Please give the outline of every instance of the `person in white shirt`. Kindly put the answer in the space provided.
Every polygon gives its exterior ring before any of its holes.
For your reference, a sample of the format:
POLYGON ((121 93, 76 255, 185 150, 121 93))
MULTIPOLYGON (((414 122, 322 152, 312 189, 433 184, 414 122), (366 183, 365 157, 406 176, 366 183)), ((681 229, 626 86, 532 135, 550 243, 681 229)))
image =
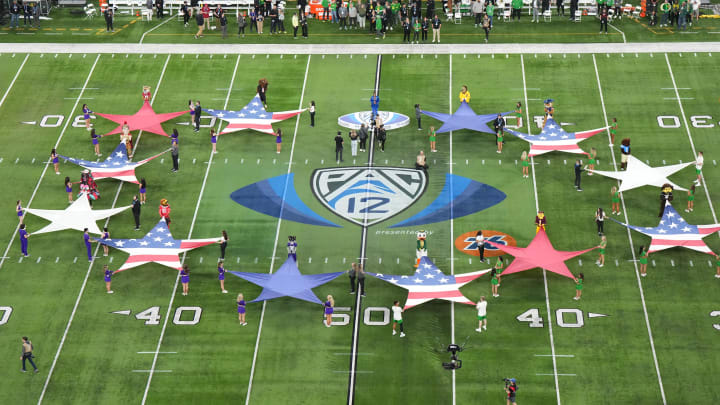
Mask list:
POLYGON ((695 162, 697 179, 695 183, 697 187, 701 185, 701 183, 702 169, 704 161, 703 152, 699 151, 695 162))
POLYGON ((692 9, 691 20, 690 25, 692 25, 692 21, 693 19, 697 22, 699 18, 699 8, 701 1, 699 0, 690 0, 690 5, 691 3, 692 9))
POLYGON ((476 243, 476 247, 477 247, 481 262, 485 262, 484 254, 485 246, 484 237, 481 230, 479 230, 476 235, 475 239, 476 243))
POLYGON ((476 305, 478 313, 477 317, 478 321, 478 328, 475 330, 478 332, 482 332, 483 329, 487 330, 487 302, 484 296, 481 296, 480 301, 476 305))
POLYGON ((401 338, 405 336, 404 332, 402 315, 403 309, 399 305, 399 301, 394 301, 392 308, 393 316, 393 327, 392 334, 395 335, 396 333, 396 325, 399 325, 400 333, 401 338))

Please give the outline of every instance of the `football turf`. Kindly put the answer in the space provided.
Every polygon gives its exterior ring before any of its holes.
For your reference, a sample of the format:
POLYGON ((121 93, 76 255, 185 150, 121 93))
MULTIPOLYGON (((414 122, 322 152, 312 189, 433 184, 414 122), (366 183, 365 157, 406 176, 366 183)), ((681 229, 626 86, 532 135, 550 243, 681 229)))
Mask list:
MULTIPOLYGON (((68 204, 62 181, 67 174, 76 181, 80 167, 61 161, 59 176, 44 163, 55 144, 60 154, 89 158, 93 152, 87 130, 70 124, 84 102, 98 112, 131 114, 141 105, 141 86, 152 86, 155 112, 182 111, 190 99, 200 99, 205 108, 240 108, 252 98, 259 76, 269 79, 269 111, 293 110, 317 102, 317 125, 310 129, 307 114, 278 124, 285 134, 281 155, 275 153, 274 137, 247 131, 221 136, 212 160, 207 127, 193 134, 184 115, 163 126, 180 130, 180 172, 171 174, 168 154, 137 169, 148 182, 148 204, 142 208, 142 231, 134 231, 131 213, 118 214, 107 222, 113 238, 132 238, 153 228, 159 199, 167 197, 173 209, 171 230, 175 239, 215 237, 225 228, 230 235, 226 269, 264 273, 276 270, 285 259, 285 238, 297 234, 299 269, 306 274, 346 270, 361 252, 362 228, 327 211, 308 188, 313 170, 336 166, 333 145, 338 115, 367 110, 376 75, 376 57, 359 55, 199 55, 0 55, 0 94, 8 93, 0 108, 6 119, 0 166, 6 180, 1 202, 8 214, 0 217, 2 250, 14 240, 0 270, 0 306, 13 308, 1 330, 0 358, 7 359, 0 385, 7 403, 187 403, 216 402, 289 403, 347 402, 353 353, 357 354, 353 395, 356 403, 486 403, 503 401, 502 377, 517 377, 521 402, 545 404, 687 403, 687 397, 711 403, 720 393, 713 384, 700 391, 687 380, 711 381, 718 372, 717 329, 714 265, 710 256, 677 248, 652 254, 647 278, 638 278, 631 246, 648 245, 649 239, 607 220, 608 251, 605 268, 595 266, 596 250, 567 262, 572 272, 586 274, 582 301, 573 301, 573 281, 538 269, 503 277, 499 298, 491 298, 489 278, 484 275, 461 290, 472 301, 488 296, 489 330, 478 334, 474 307, 435 300, 404 312, 406 338, 391 335, 390 326, 367 325, 363 318, 382 323, 382 309, 405 299, 407 291, 370 277, 358 312, 345 276, 314 290, 320 298, 333 294, 339 314, 350 314, 349 325, 323 327, 321 306, 286 298, 248 305, 247 326, 238 326, 234 299, 240 291, 250 301, 261 289, 228 274, 225 295, 220 292, 215 265, 220 248, 211 246, 189 252, 185 261, 191 268, 190 296, 180 295, 176 271, 152 263, 114 275, 112 296, 105 293, 101 266, 118 267, 127 256, 116 249, 88 264, 79 231, 30 236, 30 258, 20 259, 13 206, 18 198, 35 208, 62 209, 68 204), (305 225, 260 214, 233 202, 228 196, 238 188, 290 172, 295 174, 294 186, 303 203, 341 228, 305 225), (26 334, 34 342, 40 374, 19 374, 19 338, 26 334), (443 349, 451 342, 466 343, 462 368, 453 374, 440 366, 450 357, 443 349), (516 317, 535 308, 544 326, 533 328, 516 317), (202 312, 198 323, 190 326, 193 311, 202 312), (557 310, 570 310, 559 321, 557 310), (353 316, 360 316, 356 336, 353 316)), ((383 55, 379 87, 382 110, 402 112, 412 118, 408 127, 390 131, 385 152, 374 151, 375 166, 411 167, 418 150, 428 151, 427 128, 442 124, 423 116, 423 131, 416 130, 413 104, 437 113, 456 110, 460 85, 470 87, 472 108, 480 115, 509 110, 520 100, 526 110, 523 131, 540 132, 533 118, 542 114, 542 99, 555 98, 557 119, 569 132, 602 127, 615 116, 620 124, 613 150, 605 132, 580 143, 582 149, 598 148, 599 170, 613 170, 611 152, 619 160, 619 138, 632 137, 633 155, 656 166, 694 160, 693 149, 705 151, 706 186, 698 189, 694 213, 683 213, 686 197, 676 190, 674 206, 690 224, 717 223, 709 198, 719 186, 713 142, 718 118, 715 54, 529 55, 383 55), (700 119, 713 123, 712 129, 692 126, 700 119)), ((548 213, 548 234, 557 250, 579 250, 599 244, 592 215, 599 205, 609 211, 611 178, 583 176, 583 193, 572 188, 574 155, 552 153, 534 159, 534 179, 522 179, 518 160, 527 143, 509 135, 502 154, 496 154, 492 135, 463 130, 438 136, 438 153, 429 153, 428 189, 416 203, 393 219, 368 228, 366 271, 411 275, 417 227, 388 227, 421 211, 439 195, 447 172, 491 185, 508 194, 502 203, 472 215, 427 225, 430 257, 445 274, 470 272, 487 267, 455 247, 455 237, 481 228, 511 234, 523 248, 533 239, 536 206, 548 213)), ((624 193, 625 213, 631 225, 656 226, 659 190, 645 187, 624 193)), ((128 205, 137 185, 102 179, 96 208, 128 205)), ((136 142, 136 160, 168 148, 169 139, 145 132, 136 142)), ((368 153, 352 158, 347 140, 343 166, 363 166, 368 153)), ((671 177, 686 188, 695 177, 692 167, 671 177)), ((101 134, 114 128, 115 124, 100 118, 93 121, 101 134)), ((46 222, 30 215, 25 219, 31 233, 46 222)), ((117 137, 100 140, 103 155, 113 150, 117 137)), ((720 249, 716 235, 705 238, 711 249, 720 249)))

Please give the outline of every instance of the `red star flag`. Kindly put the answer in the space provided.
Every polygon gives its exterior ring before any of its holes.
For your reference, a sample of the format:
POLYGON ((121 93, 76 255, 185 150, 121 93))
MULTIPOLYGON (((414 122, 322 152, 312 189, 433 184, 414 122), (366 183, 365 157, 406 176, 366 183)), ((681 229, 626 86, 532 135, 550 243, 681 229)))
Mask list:
POLYGON ((156 114, 149 102, 145 101, 139 111, 132 115, 128 115, 95 113, 98 115, 109 120, 116 122, 120 125, 112 131, 103 136, 122 133, 122 126, 126 121, 131 131, 140 130, 147 132, 151 132, 160 135, 169 136, 163 129, 161 124, 164 122, 189 112, 189 110, 177 112, 156 114))

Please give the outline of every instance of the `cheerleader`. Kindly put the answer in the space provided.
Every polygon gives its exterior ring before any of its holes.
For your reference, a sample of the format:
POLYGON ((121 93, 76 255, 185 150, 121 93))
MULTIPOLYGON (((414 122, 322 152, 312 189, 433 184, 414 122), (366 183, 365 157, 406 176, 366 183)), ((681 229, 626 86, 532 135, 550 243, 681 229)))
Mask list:
POLYGON ((431 152, 437 152, 436 145, 436 132, 434 126, 430 126, 428 137, 429 137, 429 140, 431 152))
POLYGON ((499 297, 499 294, 498 290, 499 286, 499 281, 495 269, 492 269, 490 274, 491 280, 491 284, 492 294, 495 298, 499 297))
POLYGON ((132 135, 130 132, 130 128, 126 121, 122 126, 122 130, 121 141, 125 143, 128 157, 132 156, 132 135))
POLYGON ((518 102, 515 109, 514 113, 517 118, 517 126, 518 128, 522 128, 523 124, 522 115, 522 106, 521 102, 518 102))
POLYGON ((620 210, 620 198, 618 190, 616 186, 611 187, 611 198, 612 214, 620 215, 621 211, 620 210))
POLYGON ((282 131, 279 127, 276 133, 275 132, 276 140, 276 153, 279 154, 281 153, 282 141, 282 131))
POLYGON ((59 158, 56 152, 56 149, 52 149, 50 157, 53 164, 56 175, 60 175, 59 168, 59 158))
POLYGON ((150 86, 143 86, 142 95, 143 100, 144 102, 148 102, 150 101, 152 96, 150 90, 150 86))
POLYGON ((645 250, 644 246, 640 246, 639 251, 639 261, 640 265, 639 269, 641 277, 646 277, 647 273, 646 274, 647 269, 648 259, 649 253, 645 250))
POLYGON ((213 154, 217 154, 218 153, 216 149, 217 136, 214 129, 211 128, 210 130, 210 134, 212 147, 212 152, 213 154))
POLYGON ((90 131, 93 125, 91 122, 91 114, 93 113, 86 104, 83 104, 82 108, 83 116, 85 123, 86 130, 90 131))
POLYGON ((685 209, 685 212, 692 212, 694 207, 694 203, 695 193, 696 184, 693 184, 688 191, 687 205, 687 209, 685 209))
POLYGON ((181 277, 181 281, 183 288, 182 296, 186 296, 188 295, 189 287, 189 269, 187 264, 183 265, 182 269, 180 273, 181 277))
POLYGON ((188 108, 190 111, 190 125, 193 126, 194 126, 195 111, 195 106, 192 100, 188 100, 188 108))
POLYGON ((323 321, 326 327, 331 327, 332 320, 332 316, 334 309, 334 299, 332 295, 328 295, 327 300, 324 304, 324 310, 325 320, 323 321))
POLYGON ((576 300, 580 300, 581 298, 583 287, 584 278, 584 274, 583 273, 579 273, 578 277, 574 279, 576 284, 576 296, 572 299, 576 300))
POLYGON ((598 267, 602 267, 604 266, 606 250, 607 242, 606 236, 602 234, 600 244, 598 245, 599 251, 599 257, 596 263, 598 267))
POLYGON ((504 265, 504 261, 502 256, 499 256, 496 263, 494 267, 495 272, 497 277, 498 285, 500 285, 501 281, 501 275, 503 271, 504 265))
POLYGON ((64 181, 66 193, 68 194, 68 202, 70 205, 73 201, 73 194, 72 183, 69 177, 66 176, 65 181, 64 181))
POLYGON ((716 273, 715 278, 720 278, 720 255, 716 254, 715 256, 716 262, 716 273))
POLYGON ((222 260, 218 262, 218 269, 217 267, 218 273, 218 279, 220 283, 222 293, 224 294, 228 293, 224 286, 225 275, 226 271, 224 268, 224 263, 222 260))
POLYGON ((503 141, 503 131, 501 130, 499 130, 496 134, 497 153, 502 153, 503 141))
POLYGON ((614 117, 610 131, 611 138, 611 142, 608 146, 613 147, 614 145, 615 136, 617 135, 617 131, 618 127, 617 118, 614 117))
MULTIPOLYGON (((588 164, 586 167, 587 170, 594 170, 594 167, 596 163, 597 151, 594 147, 593 147, 588 155, 588 164)), ((588 176, 592 176, 593 174, 594 173, 590 172, 589 171, 588 176)))
POLYGON ((94 152, 97 157, 100 157, 101 155, 99 147, 99 138, 100 138, 96 133, 95 129, 93 128, 90 130, 92 134, 90 134, 93 147, 94 147, 94 152))
MULTIPOLYGON (((110 235, 107 227, 104 227, 103 232, 101 238, 102 240, 106 240, 110 239, 110 235)), ((109 246, 106 244, 102 244, 104 252, 102 256, 107 257, 109 252, 109 246)))
POLYGON ((530 164, 528 155, 527 151, 523 151, 521 157, 521 162, 522 174, 524 178, 529 178, 529 166, 530 164))
POLYGON ((23 211, 21 200, 17 200, 16 206, 16 210, 20 225, 21 224, 23 224, 23 218, 24 220, 23 211))
POLYGON ((246 305, 243 294, 239 293, 236 300, 237 304, 238 319, 241 326, 246 326, 247 324, 246 319, 245 321, 246 311, 246 305))
POLYGON ((111 288, 111 280, 113 272, 109 269, 108 265, 107 264, 103 266, 104 275, 104 279, 106 287, 106 290, 108 294, 113 294, 113 290, 111 288))
POLYGON ((459 98, 461 103, 464 102, 469 104, 469 102, 471 98, 470 92, 468 90, 467 86, 463 85, 459 94, 459 98))
POLYGON ((139 189, 140 203, 144 205, 146 202, 146 182, 145 178, 141 178, 139 185, 139 189))

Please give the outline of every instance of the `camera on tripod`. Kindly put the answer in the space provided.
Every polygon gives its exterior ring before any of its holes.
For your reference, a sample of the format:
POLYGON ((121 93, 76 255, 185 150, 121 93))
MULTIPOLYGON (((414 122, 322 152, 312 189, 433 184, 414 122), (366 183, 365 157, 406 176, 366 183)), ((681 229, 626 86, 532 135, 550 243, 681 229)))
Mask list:
POLYGON ((443 362, 442 364, 443 368, 449 370, 454 370, 462 368, 462 360, 458 359, 457 353, 463 351, 463 347, 456 344, 449 344, 446 351, 451 353, 451 357, 450 362, 443 362))

